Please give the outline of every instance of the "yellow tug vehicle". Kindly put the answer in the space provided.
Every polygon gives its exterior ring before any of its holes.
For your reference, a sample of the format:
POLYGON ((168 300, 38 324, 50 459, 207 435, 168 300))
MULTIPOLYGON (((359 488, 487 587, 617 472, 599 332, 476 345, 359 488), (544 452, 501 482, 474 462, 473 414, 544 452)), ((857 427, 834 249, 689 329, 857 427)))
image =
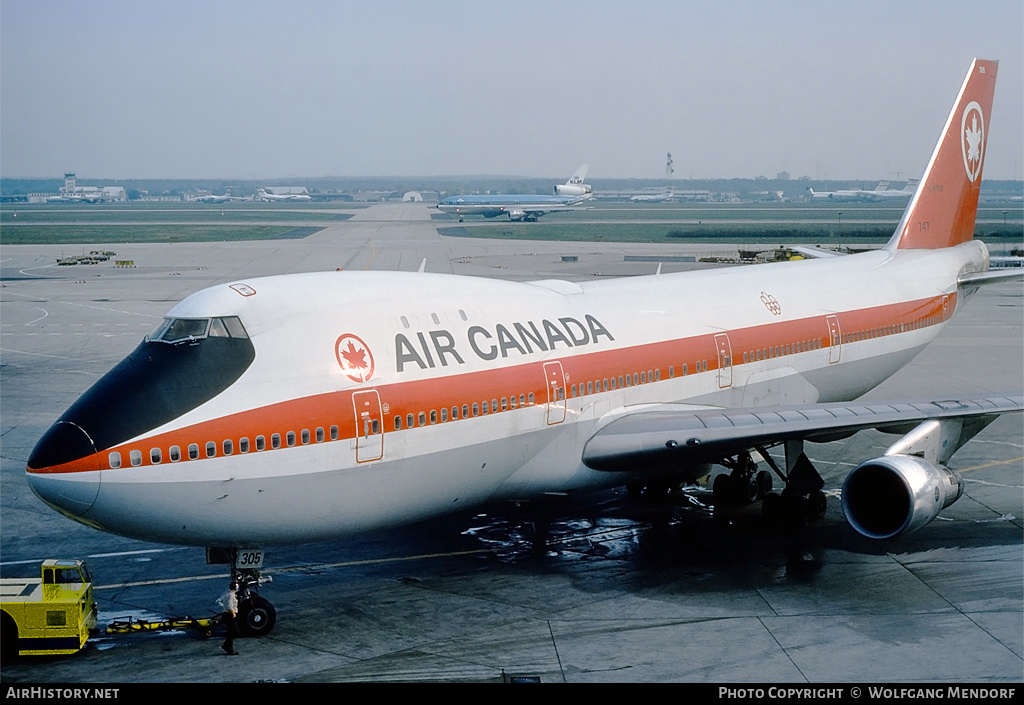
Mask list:
POLYGON ((51 560, 42 561, 40 578, 0 578, 0 638, 3 659, 19 656, 41 656, 74 654, 82 648, 97 625, 97 606, 93 599, 93 581, 86 564, 80 560, 51 560))

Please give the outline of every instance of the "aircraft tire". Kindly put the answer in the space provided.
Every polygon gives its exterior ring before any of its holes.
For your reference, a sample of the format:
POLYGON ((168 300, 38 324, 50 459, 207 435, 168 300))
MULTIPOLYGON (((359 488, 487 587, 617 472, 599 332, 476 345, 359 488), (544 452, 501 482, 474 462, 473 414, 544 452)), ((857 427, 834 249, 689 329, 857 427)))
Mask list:
POLYGON ((6 611, 0 614, 0 662, 7 662, 19 657, 20 643, 18 627, 13 618, 6 611))
POLYGON ((739 478, 736 483, 743 493, 741 499, 743 504, 750 504, 756 501, 760 495, 760 489, 756 476, 752 475, 745 478, 739 478))
POLYGON ((241 606, 241 616, 240 630, 245 636, 260 637, 271 632, 276 622, 276 610, 268 600, 258 595, 254 595, 241 606))

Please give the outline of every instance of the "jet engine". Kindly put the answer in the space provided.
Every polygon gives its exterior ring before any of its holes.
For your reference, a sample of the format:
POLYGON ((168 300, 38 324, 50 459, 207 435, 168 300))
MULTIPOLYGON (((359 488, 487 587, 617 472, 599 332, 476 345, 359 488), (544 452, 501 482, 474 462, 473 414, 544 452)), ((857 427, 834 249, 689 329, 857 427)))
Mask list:
POLYGON ((936 517, 940 511, 950 505, 962 496, 964 487, 962 477, 955 471, 916 456, 894 454, 887 455, 864 462, 853 470, 846 479, 842 492, 842 507, 847 520, 860 533, 872 539, 886 539, 919 529, 936 517))
POLYGON ((583 183, 569 183, 565 184, 559 184, 554 186, 554 191, 555 195, 566 196, 584 196, 592 194, 592 185, 583 183))

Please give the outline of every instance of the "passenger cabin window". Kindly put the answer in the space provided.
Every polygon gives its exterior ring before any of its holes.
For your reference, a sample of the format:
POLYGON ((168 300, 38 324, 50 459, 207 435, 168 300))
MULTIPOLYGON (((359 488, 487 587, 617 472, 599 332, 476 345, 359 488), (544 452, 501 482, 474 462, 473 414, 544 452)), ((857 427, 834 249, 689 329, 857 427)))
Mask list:
POLYGON ((172 462, 178 462, 181 458, 181 454, 179 446, 175 445, 171 445, 169 449, 169 457, 172 462))
POLYGON ((110 468, 116 469, 121 467, 121 456, 119 452, 114 451, 109 453, 108 458, 110 468))

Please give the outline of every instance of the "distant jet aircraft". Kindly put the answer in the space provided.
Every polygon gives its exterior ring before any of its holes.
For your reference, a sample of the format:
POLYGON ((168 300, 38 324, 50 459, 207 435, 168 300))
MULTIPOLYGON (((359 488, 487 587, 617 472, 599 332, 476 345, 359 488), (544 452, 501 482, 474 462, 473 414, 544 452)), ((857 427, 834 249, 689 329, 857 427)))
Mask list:
POLYGON ((256 200, 267 202, 284 201, 310 201, 311 197, 307 194, 275 194, 266 192, 264 188, 258 188, 256 196, 256 200))
POLYGON ((868 252, 778 263, 580 282, 549 280, 522 282, 420 272, 326 271, 229 281, 193 294, 172 308, 158 329, 94 385, 47 430, 27 459, 26 482, 45 503, 84 525, 150 541, 215 548, 232 559, 232 576, 244 584, 239 613, 244 630, 258 635, 273 627, 276 612, 256 591, 266 546, 327 540, 407 524, 496 500, 519 500, 612 487, 663 490, 704 477, 709 463, 725 467, 711 486, 716 509, 762 501, 765 514, 788 523, 823 517, 826 507, 824 481, 803 449, 806 442, 829 442, 871 428, 897 435, 889 449, 851 469, 841 492, 842 510, 855 531, 876 540, 919 530, 965 493, 964 478, 948 464, 954 453, 1000 414, 1022 412, 1024 400, 1017 389, 966 399, 936 387, 931 400, 855 401, 906 365, 940 334, 979 286, 1024 275, 1024 269, 990 271, 987 245, 973 237, 997 63, 973 62, 919 187, 886 247, 868 252), (777 463, 767 451, 773 447, 785 455, 777 463), (773 474, 785 488, 772 492, 773 474))
POLYGON ((584 164, 580 166, 565 184, 559 184, 554 187, 555 195, 526 195, 504 194, 459 195, 446 198, 440 201, 436 208, 444 212, 458 215, 461 223, 466 215, 478 215, 487 218, 507 216, 509 220, 533 222, 546 213, 557 211, 572 210, 584 201, 592 197, 591 185, 583 183, 589 166, 584 164))
POLYGON ((807 188, 812 200, 827 199, 838 201, 876 201, 901 198, 908 199, 912 197, 916 190, 917 180, 910 180, 902 190, 888 190, 889 181, 879 182, 875 189, 870 191, 859 189, 843 189, 825 192, 816 192, 811 188, 807 188))
POLYGON ((209 194, 189 199, 193 202, 206 203, 222 203, 240 199, 236 197, 232 197, 229 189, 224 195, 217 195, 209 194))
POLYGON ((582 196, 589 197, 592 193, 592 187, 584 182, 589 166, 585 164, 580 166, 572 176, 563 184, 554 185, 554 195, 565 196, 582 196))
POLYGON ((461 223, 465 215, 478 215, 488 218, 505 215, 512 221, 533 222, 546 213, 557 211, 572 210, 587 199, 581 196, 526 195, 494 194, 490 195, 462 195, 445 198, 436 206, 441 211, 458 215, 461 223))
POLYGON ((673 192, 671 188, 660 194, 654 194, 650 195, 644 194, 632 196, 630 200, 634 202, 662 202, 670 200, 673 196, 673 192))
POLYGON ((813 200, 825 199, 839 201, 844 201, 861 200, 861 194, 868 193, 860 189, 842 189, 834 191, 815 191, 809 187, 808 192, 813 200))
POLYGON ((864 200, 873 201, 877 201, 895 199, 908 199, 913 196, 917 188, 918 181, 915 179, 908 181, 904 188, 899 190, 889 190, 889 182, 885 181, 881 182, 873 191, 867 191, 862 193, 864 200))

